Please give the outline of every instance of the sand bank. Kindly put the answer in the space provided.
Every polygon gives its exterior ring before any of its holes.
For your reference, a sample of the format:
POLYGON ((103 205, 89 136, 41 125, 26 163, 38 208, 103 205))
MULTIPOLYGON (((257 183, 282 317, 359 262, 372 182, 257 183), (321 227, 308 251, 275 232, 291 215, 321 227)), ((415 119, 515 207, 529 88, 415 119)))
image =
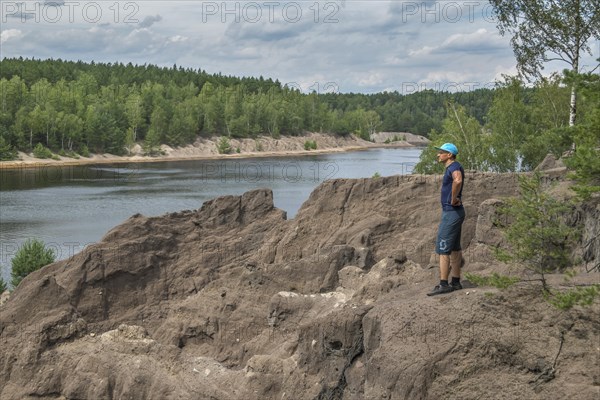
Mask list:
POLYGON ((143 155, 141 145, 134 145, 129 155, 121 156, 110 154, 95 154, 77 159, 66 157, 60 157, 56 160, 35 158, 31 154, 19 153, 19 160, 5 161, 0 162, 0 169, 36 168, 34 167, 81 165, 111 163, 133 163, 212 159, 242 158, 292 156, 354 151, 384 147, 415 147, 411 142, 404 141, 387 144, 368 142, 353 135, 343 136, 336 136, 313 133, 300 136, 288 136, 277 139, 265 136, 254 139, 231 139, 230 143, 233 150, 231 154, 220 154, 217 149, 218 137, 197 139, 195 143, 183 147, 173 148, 166 145, 161 145, 164 155, 152 157, 143 155), (305 150, 304 145, 308 140, 317 142, 317 150, 305 150))

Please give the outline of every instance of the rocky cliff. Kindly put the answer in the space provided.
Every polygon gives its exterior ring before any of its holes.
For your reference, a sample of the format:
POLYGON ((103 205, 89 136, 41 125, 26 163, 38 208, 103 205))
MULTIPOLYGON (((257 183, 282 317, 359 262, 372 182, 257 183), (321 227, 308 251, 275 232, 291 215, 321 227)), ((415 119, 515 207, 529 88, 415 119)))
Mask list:
MULTIPOLYGON (((206 202, 200 209, 150 218, 138 214, 106 234, 102 241, 69 259, 48 266, 26 278, 0 310, 0 399, 71 399, 461 399, 492 398, 515 399, 597 399, 600 394, 600 313, 597 306, 560 312, 550 307, 527 282, 505 292, 490 288, 467 289, 429 299, 425 294, 437 280, 437 262, 433 254, 433 241, 439 217, 439 177, 413 175, 354 180, 332 180, 319 185, 292 221, 274 205, 271 190, 259 190, 206 202)), ((517 194, 516 175, 470 173, 465 185, 467 219, 462 232, 468 271, 493 272, 508 268, 491 260, 490 248, 503 242, 495 227, 493 216, 497 199, 517 194)), ((597 236, 600 206, 596 200, 577 213, 586 230, 586 241, 597 236)), ((589 264, 598 261, 597 247, 580 251, 589 264)), ((581 274, 597 282, 597 274, 581 274)))

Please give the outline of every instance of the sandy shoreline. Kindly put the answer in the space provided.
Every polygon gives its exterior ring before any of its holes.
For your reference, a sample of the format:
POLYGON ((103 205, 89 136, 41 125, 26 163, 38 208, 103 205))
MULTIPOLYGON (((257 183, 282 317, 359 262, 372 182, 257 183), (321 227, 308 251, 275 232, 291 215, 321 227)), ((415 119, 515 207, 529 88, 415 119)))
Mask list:
POLYGON ((231 154, 219 154, 217 150, 218 138, 204 139, 198 139, 194 144, 178 148, 172 148, 165 145, 161 146, 166 155, 151 157, 141 155, 141 146, 137 145, 133 148, 134 154, 130 156, 120 156, 109 154, 95 154, 89 157, 83 157, 76 159, 61 156, 59 160, 33 158, 30 154, 19 153, 20 160, 0 161, 0 169, 4 170, 46 167, 74 166, 95 164, 150 163, 173 161, 257 158, 299 156, 357 151, 375 148, 408 148, 417 147, 407 142, 398 142, 390 144, 375 143, 363 140, 352 135, 345 137, 337 137, 320 134, 308 134, 308 135, 275 139, 268 137, 261 137, 257 139, 231 139, 231 148, 240 149, 239 153, 235 152, 231 154), (304 150, 304 143, 307 139, 317 141, 318 148, 314 150, 304 150), (261 150, 256 150, 259 145, 261 150))

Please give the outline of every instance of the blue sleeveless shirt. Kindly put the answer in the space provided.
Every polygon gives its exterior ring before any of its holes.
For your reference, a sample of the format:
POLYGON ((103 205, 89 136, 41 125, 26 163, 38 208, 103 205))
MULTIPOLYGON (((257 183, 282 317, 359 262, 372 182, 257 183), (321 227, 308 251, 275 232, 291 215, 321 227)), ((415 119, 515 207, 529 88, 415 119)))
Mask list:
POLYGON ((455 161, 447 167, 443 176, 442 182, 441 195, 441 199, 442 209, 445 211, 451 211, 457 209, 463 208, 462 203, 462 190, 464 186, 464 178, 465 174, 462 166, 459 162, 455 161), (457 170, 461 172, 463 184, 457 197, 461 200, 461 206, 452 206, 451 202, 452 198, 452 184, 453 180, 452 176, 453 172, 457 170))

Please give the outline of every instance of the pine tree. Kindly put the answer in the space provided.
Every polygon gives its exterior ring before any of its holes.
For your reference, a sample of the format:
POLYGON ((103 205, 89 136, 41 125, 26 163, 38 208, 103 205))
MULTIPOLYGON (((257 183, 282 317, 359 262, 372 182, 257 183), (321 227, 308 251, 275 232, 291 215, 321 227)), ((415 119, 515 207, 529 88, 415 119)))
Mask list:
POLYGON ((15 289, 24 278, 31 273, 55 261, 55 254, 53 250, 46 247, 42 241, 35 239, 28 239, 16 253, 11 262, 12 266, 11 275, 12 279, 11 284, 15 289))
POLYGON ((547 292, 548 286, 545 277, 547 273, 559 270, 563 270, 571 265, 571 252, 579 233, 579 229, 569 226, 565 221, 565 217, 571 209, 570 205, 551 196, 543 190, 541 176, 537 173, 531 177, 519 176, 520 188, 520 198, 509 199, 504 207, 500 209, 501 218, 497 221, 504 231, 510 250, 497 249, 497 255, 500 260, 519 264, 529 271, 539 275, 543 287, 547 292))

